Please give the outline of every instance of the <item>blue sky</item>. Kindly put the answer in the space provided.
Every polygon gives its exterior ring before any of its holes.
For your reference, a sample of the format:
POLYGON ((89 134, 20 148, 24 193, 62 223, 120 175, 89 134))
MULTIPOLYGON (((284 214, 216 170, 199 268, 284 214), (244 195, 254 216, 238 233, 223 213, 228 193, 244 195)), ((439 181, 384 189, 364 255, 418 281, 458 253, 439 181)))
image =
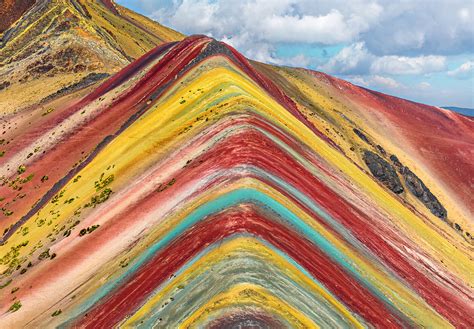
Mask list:
POLYGON ((408 99, 438 106, 474 107, 474 0, 422 0, 414 1, 364 0, 159 0, 115 0, 120 4, 139 12, 163 24, 186 34, 205 34, 229 43, 251 59, 274 64, 310 68, 331 74, 365 87, 408 99))

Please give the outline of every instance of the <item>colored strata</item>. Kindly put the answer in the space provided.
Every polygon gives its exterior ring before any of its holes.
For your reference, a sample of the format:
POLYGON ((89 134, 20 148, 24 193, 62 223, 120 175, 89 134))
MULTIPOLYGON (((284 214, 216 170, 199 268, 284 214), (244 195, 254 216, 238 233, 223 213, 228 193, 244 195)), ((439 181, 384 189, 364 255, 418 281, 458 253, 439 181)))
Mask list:
POLYGON ((46 101, 71 91, 77 84, 86 85, 95 82, 115 73, 131 62, 159 44, 182 39, 183 35, 148 19, 110 1, 94 0, 44 0, 30 1, 8 0, 5 6, 0 5, 1 23, 10 24, 3 17, 12 17, 13 24, 0 30, 0 114, 5 116, 13 113, 24 112, 39 104, 45 106, 46 101))
MULTIPOLYGON (((305 70, 273 67, 248 61, 231 47, 204 36, 190 36, 179 42, 162 44, 136 60, 76 102, 60 102, 53 112, 42 112, 16 132, 5 132, 1 145, 2 203, 0 261, 0 327, 56 327, 107 328, 111 327, 214 328, 256 327, 283 328, 399 327, 468 328, 474 326, 472 198, 474 122, 463 115, 374 93, 328 76, 305 70), (428 133, 439 126, 437 135, 428 133)), ((103 2, 109 10, 113 3, 103 2)))

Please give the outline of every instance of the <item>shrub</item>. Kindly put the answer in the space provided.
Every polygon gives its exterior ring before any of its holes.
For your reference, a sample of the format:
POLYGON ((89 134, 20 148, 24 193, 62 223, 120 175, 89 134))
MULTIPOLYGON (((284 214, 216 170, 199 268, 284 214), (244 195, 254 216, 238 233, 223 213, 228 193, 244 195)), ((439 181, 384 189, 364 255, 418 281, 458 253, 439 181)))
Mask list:
POLYGON ((15 312, 19 310, 22 306, 21 302, 20 301, 16 301, 14 304, 13 303, 9 309, 10 312, 15 312))

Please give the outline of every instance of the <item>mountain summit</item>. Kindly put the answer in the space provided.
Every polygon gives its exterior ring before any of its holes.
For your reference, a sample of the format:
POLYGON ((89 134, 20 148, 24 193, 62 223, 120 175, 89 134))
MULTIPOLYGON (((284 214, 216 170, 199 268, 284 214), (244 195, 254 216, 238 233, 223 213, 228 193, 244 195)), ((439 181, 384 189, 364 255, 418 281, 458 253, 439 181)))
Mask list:
MULTIPOLYGON (((367 90, 317 71, 272 66, 250 61, 232 47, 208 37, 197 35, 158 45, 98 85, 78 89, 72 98, 60 96, 28 109, 28 117, 22 112, 8 114, 0 143, 1 208, 0 283, 0 324, 7 327, 63 327, 98 328, 121 327, 199 327, 220 328, 249 326, 279 328, 352 327, 472 327, 472 215, 472 189, 474 121, 463 115, 367 90)), ((95 17, 92 10, 114 14, 123 10, 109 2, 87 2, 89 15, 95 17)), ((132 50, 111 47, 118 58, 126 61, 132 50)), ((32 14, 31 9, 16 24, 20 24, 32 14)))

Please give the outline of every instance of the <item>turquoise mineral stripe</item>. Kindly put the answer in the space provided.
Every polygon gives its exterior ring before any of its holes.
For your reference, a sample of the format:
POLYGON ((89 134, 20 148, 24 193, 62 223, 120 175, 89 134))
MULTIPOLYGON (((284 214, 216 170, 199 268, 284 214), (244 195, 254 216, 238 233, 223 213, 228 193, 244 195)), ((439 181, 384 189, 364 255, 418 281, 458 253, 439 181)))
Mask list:
POLYGON ((123 274, 116 280, 103 285, 100 289, 75 311, 73 313, 75 317, 92 306, 118 286, 126 278, 136 271, 158 251, 163 248, 189 228, 197 223, 201 219, 230 207, 244 203, 257 203, 270 209, 301 232, 332 259, 343 267, 374 294, 394 310, 397 310, 389 300, 363 277, 346 257, 325 238, 315 231, 289 210, 275 200, 260 192, 254 189, 246 188, 230 192, 198 208, 185 218, 171 230, 171 232, 144 252, 134 264, 129 267, 128 271, 123 274))
MULTIPOLYGON (((264 267, 270 267, 274 269, 266 272, 272 272, 272 277, 278 274, 279 277, 285 278, 291 283, 292 287, 288 286, 287 289, 295 289, 308 298, 312 302, 320 305, 314 309, 311 308, 304 310, 305 306, 301 305, 297 308, 318 323, 324 320, 324 315, 333 314, 332 321, 338 321, 338 328, 349 328, 350 325, 342 314, 331 308, 324 298, 312 291, 308 291, 292 280, 283 272, 269 264, 265 263, 264 267)), ((191 260, 176 273, 176 278, 199 260, 220 247, 221 244, 242 237, 251 237, 282 257, 289 263, 294 266, 304 275, 321 289, 337 300, 337 298, 330 292, 316 279, 290 257, 259 237, 248 233, 236 233, 220 241, 208 246, 191 260)), ((138 327, 143 328, 151 328, 155 323, 162 322, 158 320, 164 317, 164 315, 162 305, 158 305, 156 309, 147 314, 138 327)), ((194 291, 196 283, 201 279, 201 275, 191 281, 184 287, 180 289, 178 295, 171 293, 177 305, 186 304, 186 302, 180 300, 189 296, 192 292, 187 293, 188 289, 194 291)), ((255 277, 246 270, 240 274, 246 273, 244 278, 239 274, 240 279, 236 278, 232 279, 226 275, 226 282, 223 286, 228 287, 241 282, 250 283, 258 281, 258 277, 255 277)), ((270 288, 270 286, 262 285, 284 300, 288 297, 282 295, 270 288)), ((171 282, 167 282, 153 291, 153 296, 157 294, 162 290, 163 286, 171 284, 171 282)), ((225 265, 218 263, 212 271, 215 275, 219 269, 225 265)), ((254 258, 247 255, 241 258, 250 260, 254 258)), ((360 323, 365 323, 363 319, 355 315, 360 323)), ((227 264, 231 264, 236 259, 229 259, 227 264)), ((287 301, 289 305, 297 306, 297 305, 287 301)), ((191 305, 186 305, 186 311, 191 305)), ((269 280, 273 283, 273 277, 269 280)), ((188 311, 192 314, 192 309, 188 311)), ((195 305, 196 308, 201 305, 195 305)))

